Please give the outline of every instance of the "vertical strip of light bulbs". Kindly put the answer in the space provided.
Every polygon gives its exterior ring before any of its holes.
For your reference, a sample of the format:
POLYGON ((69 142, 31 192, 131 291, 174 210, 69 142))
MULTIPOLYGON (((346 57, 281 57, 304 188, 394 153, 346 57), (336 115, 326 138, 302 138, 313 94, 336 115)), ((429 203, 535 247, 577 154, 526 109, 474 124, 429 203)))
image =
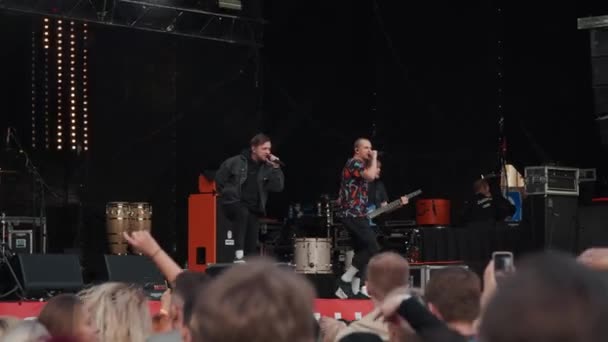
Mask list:
POLYGON ((74 21, 70 21, 70 26, 69 40, 70 52, 69 58, 70 78, 69 102, 70 108, 70 129, 71 149, 76 151, 77 145, 77 141, 76 130, 77 126, 76 113, 76 90, 77 88, 75 75, 76 57, 76 49, 75 42, 76 44, 74 25, 75 25, 74 21))
POLYGON ((50 148, 50 130, 49 113, 50 107, 49 84, 49 55, 51 40, 51 27, 49 18, 44 18, 44 27, 42 40, 43 44, 44 56, 44 105, 45 133, 44 140, 45 138, 45 146, 47 149, 50 148))
POLYGON ((31 113, 32 127, 31 144, 33 149, 37 148, 36 147, 36 41, 35 36, 36 34, 33 30, 32 35, 32 44, 31 53, 32 57, 31 64, 31 113))
POLYGON ((83 142, 84 150, 88 152, 88 142, 89 138, 88 131, 88 101, 87 82, 88 84, 87 75, 88 67, 87 54, 88 50, 87 49, 88 44, 87 37, 88 31, 88 27, 87 23, 83 23, 83 50, 82 63, 83 67, 81 75, 82 75, 82 91, 83 101, 82 105, 83 117, 83 142))
POLYGON ((64 35, 63 28, 63 24, 62 20, 57 20, 57 25, 56 29, 57 33, 57 46, 56 50, 57 56, 56 60, 57 62, 57 149, 62 151, 64 142, 63 129, 64 125, 63 118, 63 109, 64 105, 62 101, 63 101, 63 75, 64 71, 63 62, 63 41, 64 35))

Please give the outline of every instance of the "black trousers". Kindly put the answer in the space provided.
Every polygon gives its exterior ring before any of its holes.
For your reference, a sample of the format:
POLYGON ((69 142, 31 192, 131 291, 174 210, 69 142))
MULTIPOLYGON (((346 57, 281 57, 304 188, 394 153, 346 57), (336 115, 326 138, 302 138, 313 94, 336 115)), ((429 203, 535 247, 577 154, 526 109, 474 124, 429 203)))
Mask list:
POLYGON ((260 227, 258 215, 241 203, 232 203, 223 205, 224 212, 226 217, 231 222, 235 243, 235 250, 243 250, 245 255, 256 255, 259 236, 259 229, 260 227))
POLYGON ((359 270, 359 276, 364 282, 365 278, 365 271, 370 258, 380 251, 379 245, 378 245, 376 233, 369 224, 368 218, 360 217, 345 217, 341 220, 349 233, 352 241, 353 242, 354 254, 352 265, 359 270))

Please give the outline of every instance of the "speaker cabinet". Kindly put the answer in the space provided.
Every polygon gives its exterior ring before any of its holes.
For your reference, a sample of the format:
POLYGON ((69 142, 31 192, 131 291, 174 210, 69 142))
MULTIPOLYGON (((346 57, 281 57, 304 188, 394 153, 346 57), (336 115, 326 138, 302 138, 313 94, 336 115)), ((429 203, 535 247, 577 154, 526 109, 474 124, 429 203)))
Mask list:
POLYGON ((195 271, 205 271, 208 264, 223 263, 233 262, 235 256, 234 235, 230 223, 223 213, 222 207, 219 203, 215 183, 212 179, 213 175, 206 177, 202 175, 199 178, 199 194, 194 194, 189 196, 188 205, 188 269, 195 271))
POLYGON ((76 292, 83 288, 83 279, 79 259, 77 255, 65 254, 19 254, 16 258, 16 265, 15 270, 24 289, 27 297, 46 296, 50 291, 71 292, 76 292))
POLYGON ((148 258, 144 256, 132 255, 104 255, 108 281, 129 283, 140 285, 152 299, 159 299, 162 294, 166 289, 166 285, 165 280, 162 274, 153 262, 148 258))
POLYGON ((595 109, 596 114, 600 120, 598 120, 602 144, 608 146, 608 46, 608 16, 600 16, 596 17, 587 17, 578 19, 578 28, 582 30, 589 30, 590 34, 591 75, 592 85, 594 91, 595 109))
POLYGON ((576 253, 578 249, 578 197, 573 196, 553 195, 536 195, 528 197, 529 213, 529 222, 531 226, 533 242, 536 249, 540 250, 545 249, 557 250, 565 252, 576 253))

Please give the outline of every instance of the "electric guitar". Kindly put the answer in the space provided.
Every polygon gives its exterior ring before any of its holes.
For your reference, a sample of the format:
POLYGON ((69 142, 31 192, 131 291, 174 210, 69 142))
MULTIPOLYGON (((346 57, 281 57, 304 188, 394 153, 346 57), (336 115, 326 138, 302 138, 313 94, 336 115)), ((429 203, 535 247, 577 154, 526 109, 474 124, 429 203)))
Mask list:
MULTIPOLYGON (((376 209, 374 205, 368 206, 368 212, 366 216, 370 220, 370 224, 375 225, 371 220, 382 214, 395 210, 402 206, 403 206, 400 198, 394 201, 393 201, 382 207, 376 209)), ((413 198, 421 194, 422 190, 419 189, 404 196, 409 199, 408 200, 413 198)))

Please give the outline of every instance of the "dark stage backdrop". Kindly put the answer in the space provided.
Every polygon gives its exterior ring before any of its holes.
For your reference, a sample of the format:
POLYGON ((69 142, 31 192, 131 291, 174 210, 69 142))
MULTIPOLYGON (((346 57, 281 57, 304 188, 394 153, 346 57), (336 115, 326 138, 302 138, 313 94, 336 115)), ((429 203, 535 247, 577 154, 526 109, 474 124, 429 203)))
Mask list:
POLYGON ((95 128, 99 135, 92 145, 89 184, 89 203, 96 202, 96 212, 100 213, 103 206, 108 200, 141 201, 151 202, 154 208, 153 229, 166 248, 185 257, 188 195, 197 191, 197 178, 200 171, 216 168, 224 157, 241 149, 247 137, 259 130, 261 118, 257 110, 260 100, 255 82, 256 68, 254 50, 211 42, 178 38, 166 35, 97 27, 94 42, 97 53, 93 61, 95 66, 96 94, 94 105, 98 112, 95 128))
MULTIPOLYGON (((495 2, 475 1, 466 4, 444 1, 430 3, 393 1, 267 1, 265 47, 259 50, 222 43, 95 25, 90 27, 91 133, 89 157, 73 160, 63 156, 50 183, 81 182, 85 222, 81 239, 74 239, 76 222, 60 228, 53 243, 58 250, 79 242, 90 253, 100 253, 104 230, 104 205, 109 201, 148 201, 154 205, 153 228, 161 243, 183 261, 186 253, 187 196, 195 191, 199 172, 216 169, 222 160, 241 151, 253 134, 263 130, 273 137, 274 151, 286 162, 286 192, 271 197, 269 215, 281 218, 290 202, 315 201, 322 193, 337 193, 340 169, 351 153, 353 141, 360 136, 372 137, 373 144, 384 152, 384 175, 391 198, 421 187, 427 196, 452 198, 457 209, 477 174, 495 171, 498 139, 497 88, 501 83, 509 159, 519 168, 552 160, 569 166, 604 167, 606 153, 599 144, 599 136, 593 121, 588 38, 587 33, 576 30, 576 17, 603 13, 590 2, 571 6, 556 4, 550 6, 505 4, 497 17, 495 2), (503 82, 497 80, 498 39, 503 42, 503 82)), ((4 118, 13 126, 28 125, 28 64, 32 17, 2 14, 0 40, 15 48, 0 50, 1 64, 7 81, 0 83, 4 118)), ((53 155, 39 155, 40 160, 51 164, 53 155)), ((412 217, 411 206, 400 215, 412 217)))

